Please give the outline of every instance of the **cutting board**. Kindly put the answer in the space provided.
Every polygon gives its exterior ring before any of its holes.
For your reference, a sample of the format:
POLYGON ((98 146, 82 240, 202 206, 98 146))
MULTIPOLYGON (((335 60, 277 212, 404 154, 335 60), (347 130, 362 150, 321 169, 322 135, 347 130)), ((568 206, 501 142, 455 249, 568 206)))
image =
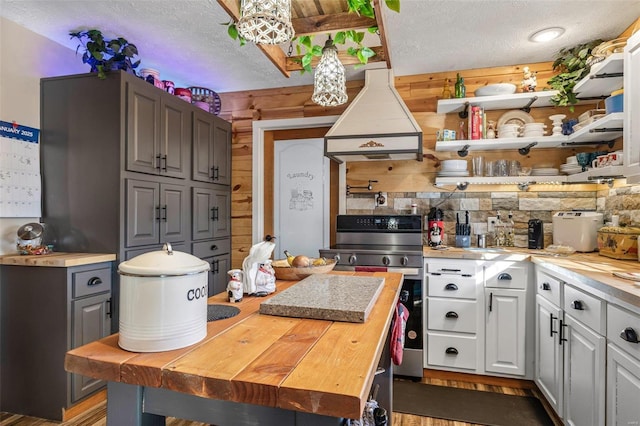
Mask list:
POLYGON ((292 317, 361 323, 365 322, 384 285, 384 278, 348 276, 324 274, 314 274, 302 280, 293 286, 272 297, 260 305, 259 313, 263 314, 292 317))

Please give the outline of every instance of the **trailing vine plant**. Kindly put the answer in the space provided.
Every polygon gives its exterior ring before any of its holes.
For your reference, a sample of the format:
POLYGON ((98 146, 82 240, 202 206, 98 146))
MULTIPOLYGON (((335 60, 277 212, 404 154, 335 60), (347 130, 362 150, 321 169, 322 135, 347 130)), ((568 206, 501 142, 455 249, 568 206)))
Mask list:
POLYGON ((603 42, 598 39, 569 48, 565 48, 560 50, 553 64, 553 70, 560 72, 548 80, 548 84, 551 89, 558 90, 558 94, 550 98, 551 103, 557 106, 569 106, 570 111, 573 112, 574 106, 578 101, 577 97, 573 90, 576 84, 589 73, 590 67, 587 62, 592 50, 603 42))
MULTIPOLYGON (((369 58, 375 56, 375 52, 368 47, 362 44, 365 35, 365 31, 348 30, 338 32, 332 36, 335 45, 343 45, 349 41, 357 46, 346 49, 348 54, 357 58, 361 65, 355 67, 364 65, 368 63, 369 58)), ((322 55, 322 46, 313 43, 313 36, 305 35, 306 36, 294 37, 291 44, 295 43, 297 55, 302 57, 299 59, 294 59, 302 65, 301 73, 308 72, 312 72, 311 64, 314 56, 318 57, 322 55), (305 53, 302 54, 303 48, 305 53)), ((375 14, 372 0, 346 0, 349 12, 371 18, 375 18, 375 14)), ((239 35, 235 22, 232 21, 222 25, 228 25, 227 33, 233 40, 238 40, 241 46, 245 45, 246 41, 243 37, 239 35)), ((385 0, 385 4, 389 9, 398 13, 400 12, 400 0, 385 0)), ((373 34, 378 32, 378 26, 368 27, 366 31, 373 34)))

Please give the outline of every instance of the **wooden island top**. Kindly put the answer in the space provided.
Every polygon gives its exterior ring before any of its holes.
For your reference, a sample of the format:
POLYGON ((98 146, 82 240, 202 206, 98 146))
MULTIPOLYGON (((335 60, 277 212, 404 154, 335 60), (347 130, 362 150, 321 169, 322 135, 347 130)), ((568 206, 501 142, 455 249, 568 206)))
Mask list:
MULTIPOLYGON (((402 283, 402 274, 379 272, 333 272, 333 274, 382 277, 386 281, 366 322, 356 323, 284 317, 260 314, 259 305, 269 297, 245 297, 241 302, 232 304, 240 309, 240 313, 234 317, 207 323, 207 337, 199 343, 178 350, 150 353, 133 353, 119 348, 117 334, 69 351, 65 359, 65 370, 114 383, 133 384, 136 389, 155 388, 209 399, 256 405, 337 418, 360 418, 370 394, 376 370, 384 361, 383 352, 388 355, 388 335, 402 283)), ((209 297, 208 304, 228 304, 225 293, 209 297)), ((296 284, 296 281, 277 281, 277 293, 296 284)))

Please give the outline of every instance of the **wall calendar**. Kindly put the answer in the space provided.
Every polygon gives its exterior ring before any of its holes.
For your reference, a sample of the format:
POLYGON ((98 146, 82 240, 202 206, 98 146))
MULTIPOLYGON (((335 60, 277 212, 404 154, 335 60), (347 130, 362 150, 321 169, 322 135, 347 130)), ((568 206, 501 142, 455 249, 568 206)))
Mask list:
POLYGON ((0 217, 41 217, 41 186, 39 140, 39 129, 29 127, 0 120, 0 217))

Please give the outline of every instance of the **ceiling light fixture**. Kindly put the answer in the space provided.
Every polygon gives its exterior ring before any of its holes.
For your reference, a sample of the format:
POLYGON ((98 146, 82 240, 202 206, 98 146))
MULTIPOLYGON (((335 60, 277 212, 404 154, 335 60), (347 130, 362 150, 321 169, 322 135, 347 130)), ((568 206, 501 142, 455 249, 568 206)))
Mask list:
POLYGON ((330 36, 322 50, 322 55, 314 74, 314 92, 311 99, 315 103, 322 106, 337 106, 343 104, 347 101, 345 69, 338 57, 338 51, 330 36))
POLYGON ((241 17, 236 25, 239 35, 249 41, 259 44, 280 44, 291 40, 295 33, 291 20, 291 0, 242 0, 241 9, 241 17))
POLYGON ((560 27, 551 27, 549 28, 543 29, 532 34, 529 38, 530 41, 535 42, 541 43, 550 41, 555 39, 561 36, 565 31, 565 29, 560 27))

